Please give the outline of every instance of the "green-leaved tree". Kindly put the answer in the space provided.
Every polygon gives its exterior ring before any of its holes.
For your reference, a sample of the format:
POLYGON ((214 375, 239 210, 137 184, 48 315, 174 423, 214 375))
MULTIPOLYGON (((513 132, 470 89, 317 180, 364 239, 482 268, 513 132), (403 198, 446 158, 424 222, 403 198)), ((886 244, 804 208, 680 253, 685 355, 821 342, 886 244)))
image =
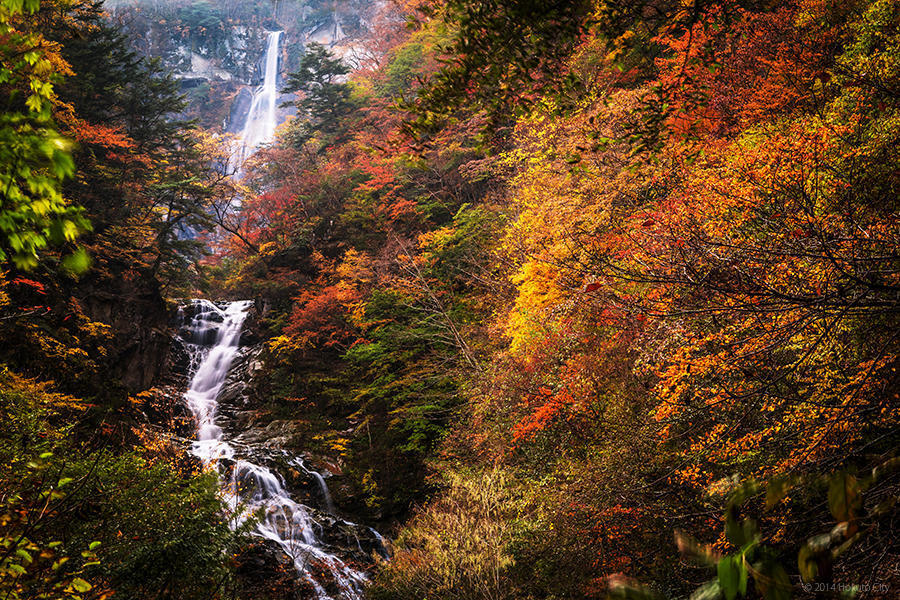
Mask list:
MULTIPOLYGON (((51 111, 55 99, 53 84, 69 68, 57 52, 57 48, 34 29, 29 17, 39 9, 39 0, 0 0, 0 96, 6 100, 6 107, 0 115, 0 261, 11 260, 18 268, 29 269, 37 266, 40 254, 48 245, 70 242, 91 226, 80 209, 69 204, 61 193, 60 186, 63 179, 73 174, 74 168, 68 141, 59 134, 52 120, 51 111)), ((87 257, 82 250, 64 258, 63 266, 79 272, 87 267, 87 257)))

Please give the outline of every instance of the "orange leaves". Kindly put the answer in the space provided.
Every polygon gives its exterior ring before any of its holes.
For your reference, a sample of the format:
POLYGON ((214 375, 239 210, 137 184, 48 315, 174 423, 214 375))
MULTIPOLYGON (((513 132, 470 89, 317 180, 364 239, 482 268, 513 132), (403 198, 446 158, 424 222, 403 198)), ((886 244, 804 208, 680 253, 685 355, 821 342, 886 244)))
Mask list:
POLYGON ((396 174, 391 163, 386 161, 376 161, 363 155, 357 166, 361 167, 368 177, 367 180, 357 186, 356 191, 369 191, 384 194, 393 192, 398 186, 398 182, 396 174))
POLYGON ((515 419, 511 432, 513 445, 522 448, 545 434, 551 443, 577 445, 604 435, 603 431, 609 420, 615 419, 623 404, 628 402, 634 380, 628 374, 630 356, 628 346, 630 333, 585 336, 576 343, 571 338, 577 331, 572 323, 569 330, 561 330, 545 338, 542 353, 532 348, 524 359, 528 362, 515 366, 525 390, 513 414, 515 419))
POLYGON ((323 348, 338 347, 347 348, 354 336, 348 323, 349 317, 348 308, 361 298, 355 289, 342 284, 324 286, 319 289, 304 290, 294 301, 294 307, 284 331, 289 335, 323 348))
MULTIPOLYGON (((521 447, 566 423, 571 415, 595 415, 592 402, 608 411, 609 398, 647 398, 647 429, 663 432, 658 438, 685 462, 670 480, 698 489, 726 469, 759 476, 833 459, 898 418, 883 393, 898 379, 886 365, 896 364, 896 289, 900 282, 896 204, 885 200, 896 188, 896 157, 888 158, 885 139, 896 139, 896 121, 880 122, 866 147, 861 142, 873 117, 856 95, 838 101, 826 84, 835 40, 844 39, 849 29, 829 18, 798 18, 816 2, 802 2, 770 13, 731 12, 731 21, 716 14, 680 35, 659 38, 674 52, 661 62, 658 84, 668 93, 671 106, 662 127, 665 144, 648 165, 619 151, 614 143, 587 153, 597 136, 612 138, 627 117, 615 111, 630 101, 626 93, 564 117, 538 112, 517 122, 517 145, 506 157, 521 169, 511 185, 518 212, 504 245, 514 269, 515 301, 505 321, 512 351, 528 378, 567 393, 573 401, 553 393, 526 394, 526 414, 516 414, 511 436, 521 447), (618 335, 629 346, 617 373, 608 376, 598 364, 613 358, 603 341, 618 335), (626 381, 645 380, 646 392, 625 396, 626 381), (576 167, 565 157, 581 154, 576 167)), ((597 409, 596 432, 606 425, 597 409)))
POLYGON ((135 148, 135 144, 133 140, 124 133, 119 126, 109 127, 111 126, 93 124, 83 121, 78 121, 71 129, 70 133, 79 143, 93 145, 101 146, 109 150, 127 151, 135 148))
POLYGON ((381 210, 387 214, 389 221, 396 222, 418 217, 419 215, 418 203, 412 200, 399 198, 390 203, 386 197, 381 204, 381 210))
POLYGON ((657 40, 674 52, 669 57, 659 60, 661 86, 667 91, 666 100, 670 106, 669 128, 678 136, 723 136, 777 115, 812 103, 811 83, 827 63, 830 45, 835 39, 837 31, 833 28, 821 28, 813 21, 805 21, 803 26, 797 27, 798 8, 790 6, 772 12, 758 13, 736 10, 726 17, 724 13, 713 11, 687 31, 683 31, 676 37, 664 32, 657 40))
POLYGON ((548 388, 542 387, 535 393, 525 400, 530 406, 539 403, 536 409, 529 415, 517 423, 513 430, 513 441, 517 443, 530 440, 538 433, 544 430, 572 404, 572 398, 564 391, 556 394, 548 388))

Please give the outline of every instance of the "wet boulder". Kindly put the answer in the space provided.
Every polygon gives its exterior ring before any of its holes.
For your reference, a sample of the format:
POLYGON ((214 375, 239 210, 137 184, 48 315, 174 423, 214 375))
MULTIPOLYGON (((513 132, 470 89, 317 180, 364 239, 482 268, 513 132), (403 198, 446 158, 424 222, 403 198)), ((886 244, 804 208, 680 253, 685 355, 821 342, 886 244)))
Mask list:
POLYGON ((242 549, 234 556, 236 596, 244 600, 315 600, 317 596, 312 585, 297 578, 293 561, 273 542, 266 540, 257 540, 242 549))

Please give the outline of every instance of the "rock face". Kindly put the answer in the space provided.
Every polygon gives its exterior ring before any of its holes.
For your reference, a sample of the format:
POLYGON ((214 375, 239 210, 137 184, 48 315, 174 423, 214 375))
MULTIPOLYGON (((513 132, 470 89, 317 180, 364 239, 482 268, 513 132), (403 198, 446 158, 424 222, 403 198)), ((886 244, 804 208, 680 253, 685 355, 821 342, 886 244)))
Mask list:
POLYGON ((265 598, 275 600, 304 600, 314 597, 314 591, 308 584, 297 580, 292 561, 278 548, 270 543, 261 540, 243 549, 235 558, 238 594, 242 598, 265 598), (259 590, 266 590, 265 595, 260 597, 259 590))
MULTIPOLYGON (((134 48, 143 56, 159 58, 164 68, 180 81, 189 103, 185 116, 198 119, 201 125, 209 129, 235 134, 242 129, 249 106, 248 94, 263 81, 264 65, 260 62, 266 51, 266 39, 269 31, 285 31, 279 71, 284 74, 296 69, 308 43, 314 41, 329 46, 334 53, 355 65, 363 51, 360 41, 368 35, 367 26, 380 3, 367 0, 344 0, 338 3, 327 0, 305 0, 301 2, 272 2, 268 0, 247 0, 225 6, 210 2, 188 3, 164 0, 133 0, 113 3, 113 18, 122 29, 131 36, 134 48)), ((279 109, 279 123, 295 113, 291 108, 279 109)), ((278 102, 290 102, 292 97, 282 97, 278 102)))
POLYGON ((156 382, 165 369, 171 344, 171 334, 168 328, 168 309, 161 295, 157 282, 149 277, 140 277, 127 281, 121 278, 101 278, 90 276, 79 283, 73 291, 73 295, 78 298, 86 314, 93 320, 108 324, 115 337, 109 345, 111 354, 106 356, 105 372, 122 382, 130 394, 147 389, 156 382))
POLYGON ((220 22, 215 24, 217 31, 213 34, 203 30, 199 22, 195 31, 185 32, 176 28, 193 25, 197 17, 171 12, 170 19, 139 18, 125 8, 117 11, 124 30, 131 35, 136 49, 146 56, 158 57, 169 70, 179 79, 201 78, 207 80, 227 81, 233 79, 251 84, 258 79, 257 60, 265 48, 266 29, 276 25, 270 21, 244 25, 236 24, 226 27, 220 22))
POLYGON ((249 112, 252 102, 252 93, 248 87, 243 87, 234 95, 230 109, 227 124, 225 129, 227 133, 236 135, 240 134, 243 125, 242 118, 249 112))

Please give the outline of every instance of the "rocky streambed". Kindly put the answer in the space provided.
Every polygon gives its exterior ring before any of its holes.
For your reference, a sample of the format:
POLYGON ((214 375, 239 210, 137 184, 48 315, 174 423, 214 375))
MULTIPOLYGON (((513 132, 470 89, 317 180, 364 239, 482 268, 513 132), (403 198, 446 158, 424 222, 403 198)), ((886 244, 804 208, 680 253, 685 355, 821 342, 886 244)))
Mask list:
POLYGON ((249 518, 258 519, 253 535, 257 540, 250 559, 244 562, 241 568, 284 573, 284 565, 292 565, 296 579, 293 597, 350 600, 360 598, 367 576, 378 558, 388 556, 381 537, 374 529, 354 523, 334 506, 328 486, 329 471, 314 469, 316 458, 296 450, 295 427, 293 421, 269 419, 261 407, 266 399, 255 397, 254 379, 263 375, 257 307, 251 303, 213 303, 199 299, 181 304, 174 324, 177 330, 172 349, 172 371, 184 382, 187 390, 181 405, 190 408, 193 438, 191 452, 209 468, 218 471, 224 495, 234 514, 229 518, 237 524, 249 518))

